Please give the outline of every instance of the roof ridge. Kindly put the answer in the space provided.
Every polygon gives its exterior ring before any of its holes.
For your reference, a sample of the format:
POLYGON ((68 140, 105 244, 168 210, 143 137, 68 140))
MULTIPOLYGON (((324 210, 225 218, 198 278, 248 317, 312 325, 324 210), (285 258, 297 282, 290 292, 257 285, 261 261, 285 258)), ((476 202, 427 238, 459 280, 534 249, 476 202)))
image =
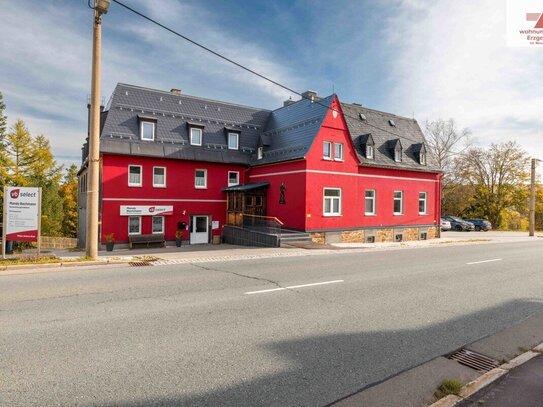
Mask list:
MULTIPOLYGON (((305 101, 310 99, 308 99, 303 98, 294 102, 288 105, 284 105, 273 110, 270 112, 275 112, 281 109, 289 107, 299 103, 300 102, 305 101)), ((312 103, 317 103, 318 105, 318 102, 331 97, 335 96, 336 95, 335 93, 322 98, 321 98, 317 101, 312 101, 312 103)), ((321 107, 325 107, 327 106, 323 106, 321 107)))
POLYGON ((398 115, 396 114, 383 111, 371 108, 353 103, 340 102, 340 104, 357 109, 362 109, 369 110, 376 113, 383 115, 392 116, 397 118, 404 119, 412 121, 418 121, 416 119, 398 115))
POLYGON ((182 93, 179 95, 174 94, 169 91, 167 91, 141 86, 118 82, 116 88, 119 86, 124 86, 136 89, 144 90, 167 95, 178 97, 189 98, 202 101, 221 104, 231 106, 248 109, 256 111, 271 112, 271 110, 262 108, 234 103, 200 97, 182 93))

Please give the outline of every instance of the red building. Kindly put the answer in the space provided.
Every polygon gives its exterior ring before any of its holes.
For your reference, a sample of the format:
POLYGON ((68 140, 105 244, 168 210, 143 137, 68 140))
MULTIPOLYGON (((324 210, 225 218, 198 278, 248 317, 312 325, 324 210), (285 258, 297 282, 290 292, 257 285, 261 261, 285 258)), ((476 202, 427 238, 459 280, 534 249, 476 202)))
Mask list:
MULTIPOLYGON (((102 115, 100 148, 101 154, 101 243, 105 242, 105 236, 113 232, 116 243, 127 243, 132 235, 164 235, 165 241, 173 241, 178 229, 190 243, 207 243, 220 238, 226 228, 238 230, 247 225, 267 225, 282 222, 282 228, 310 233, 313 240, 322 242, 410 240, 432 238, 439 234, 440 173, 426 149, 422 132, 415 120, 369 109, 358 105, 341 103, 335 94, 322 99, 309 90, 299 102, 286 101, 284 107, 271 111, 183 95, 178 91, 165 92, 119 83, 102 115)), ((83 147, 84 162, 80 172, 80 244, 84 244, 86 165, 87 145, 83 147)))

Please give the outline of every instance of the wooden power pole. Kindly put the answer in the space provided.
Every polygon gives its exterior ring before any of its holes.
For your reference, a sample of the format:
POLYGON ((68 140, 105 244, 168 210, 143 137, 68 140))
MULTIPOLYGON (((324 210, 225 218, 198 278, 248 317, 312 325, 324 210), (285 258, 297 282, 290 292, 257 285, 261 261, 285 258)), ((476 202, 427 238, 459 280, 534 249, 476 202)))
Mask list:
POLYGON ((535 236, 535 205, 536 183, 536 162, 541 160, 539 160, 532 158, 531 163, 531 176, 530 193, 529 216, 529 236, 535 236))

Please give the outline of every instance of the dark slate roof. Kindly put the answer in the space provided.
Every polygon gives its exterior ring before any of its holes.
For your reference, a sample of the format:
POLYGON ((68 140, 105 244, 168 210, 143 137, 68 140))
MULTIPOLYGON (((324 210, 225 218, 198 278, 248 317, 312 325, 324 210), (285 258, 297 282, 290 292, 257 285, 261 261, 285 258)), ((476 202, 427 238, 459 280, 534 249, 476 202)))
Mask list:
POLYGON ((362 165, 381 167, 407 169, 421 171, 440 172, 429 149, 427 149, 427 165, 420 165, 418 157, 418 152, 425 141, 424 136, 416 120, 367 108, 359 105, 340 103, 359 159, 362 165), (363 148, 370 134, 375 144, 374 153, 374 159, 367 159, 363 148), (399 139, 403 150, 401 163, 394 161, 393 149, 396 144, 399 139), (364 115, 366 120, 360 119, 360 114, 364 115), (395 126, 391 126, 389 120, 393 120, 395 126))
POLYGON ((273 163, 277 162, 304 158, 310 149, 335 96, 331 95, 325 98, 320 99, 318 103, 308 99, 304 99, 278 109, 272 111, 265 129, 263 136, 269 144, 262 149, 264 153, 262 160, 257 160, 255 153, 252 158, 251 164, 256 165, 273 163))
POLYGON ((257 182, 253 183, 250 183, 237 185, 225 188, 222 189, 223 192, 241 192, 248 191, 261 188, 268 188, 270 184, 269 182, 257 182))
POLYGON ((108 111, 101 134, 101 152, 129 154, 218 162, 248 164, 257 147, 258 138, 262 133, 270 115, 270 111, 196 97, 123 84, 118 84, 108 104, 108 111), (141 141, 139 135, 139 116, 156 119, 156 128, 155 141, 141 141), (203 146, 193 146, 189 144, 187 123, 204 126, 203 146), (225 129, 233 130, 240 133, 240 150, 227 150, 227 137, 225 129))

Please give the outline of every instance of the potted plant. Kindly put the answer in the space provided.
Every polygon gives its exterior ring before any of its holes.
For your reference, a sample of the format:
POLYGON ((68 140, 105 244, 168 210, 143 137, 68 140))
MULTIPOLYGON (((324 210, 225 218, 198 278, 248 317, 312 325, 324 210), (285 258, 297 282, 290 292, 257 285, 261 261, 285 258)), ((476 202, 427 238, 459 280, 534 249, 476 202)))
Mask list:
POLYGON ((106 234, 105 239, 106 237, 106 251, 111 252, 109 251, 113 251, 114 245, 114 233, 108 233, 110 234, 106 234))
POLYGON ((181 247, 182 239, 182 232, 181 230, 177 230, 175 233, 176 247, 181 247))

